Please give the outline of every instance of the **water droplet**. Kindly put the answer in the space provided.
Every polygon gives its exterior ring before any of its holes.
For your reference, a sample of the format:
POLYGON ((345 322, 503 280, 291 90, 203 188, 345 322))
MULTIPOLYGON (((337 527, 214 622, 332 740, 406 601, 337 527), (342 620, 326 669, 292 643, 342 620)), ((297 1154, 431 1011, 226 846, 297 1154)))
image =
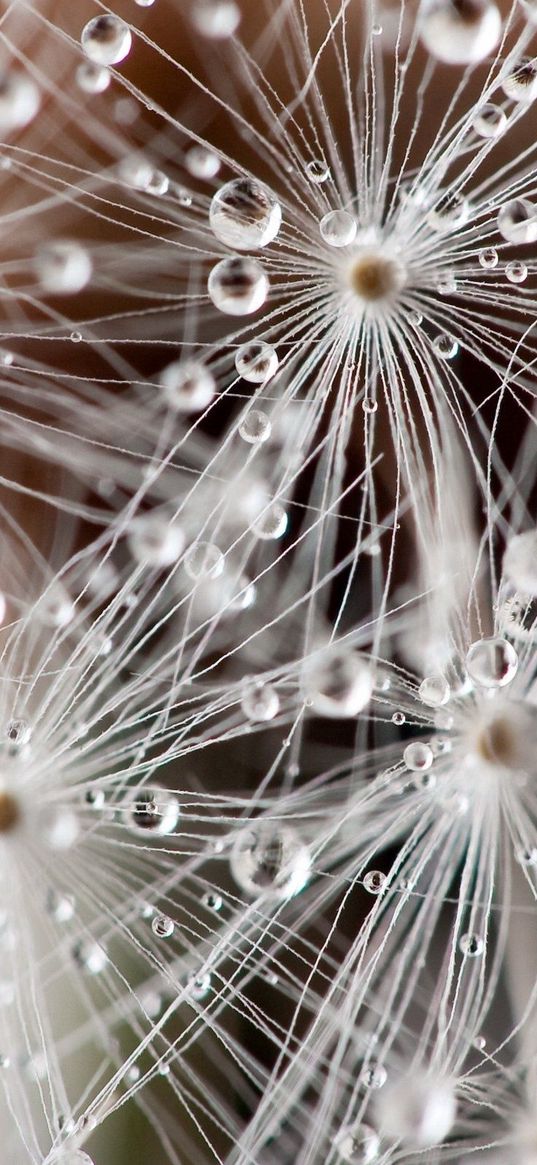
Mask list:
POLYGON ((72 953, 76 965, 85 973, 91 976, 100 974, 106 966, 108 961, 108 957, 104 948, 97 943, 91 940, 80 940, 74 945, 72 953))
POLYGON ((393 713, 391 718, 393 723, 398 726, 404 725, 406 719, 405 715, 402 711, 397 711, 393 713))
POLYGON ((423 322, 423 314, 419 311, 413 308, 408 315, 409 322, 415 327, 419 327, 423 322))
POLYGON ((156 937, 165 939, 170 938, 173 934, 175 929, 175 925, 172 919, 163 914, 158 914, 153 917, 151 924, 151 929, 156 937))
POLYGON ((458 342, 450 335, 446 333, 440 333, 435 339, 433 343, 433 347, 436 354, 443 360, 451 360, 458 354, 459 348, 458 342))
POLYGON ((366 873, 363 879, 363 886, 370 894, 377 895, 381 894, 385 887, 387 881, 386 876, 383 872, 376 870, 371 870, 366 873))
POLYGON ((479 254, 479 261, 482 268, 489 270, 496 268, 499 260, 497 252, 495 248, 483 248, 479 254))
POLYGON ((93 789, 95 788, 87 790, 84 796, 85 803, 95 810, 101 810, 105 804, 105 794, 103 789, 93 789))
POLYGON ((212 891, 207 891, 203 896, 203 904, 208 909, 215 912, 219 912, 223 905, 223 899, 219 893, 212 891))
POLYGON ((246 717, 253 722, 263 722, 272 720, 278 713, 280 706, 279 696, 272 684, 260 682, 247 686, 241 701, 241 707, 246 717))
POLYGON ((429 744, 419 741, 408 744, 404 750, 403 757, 405 765, 410 771, 417 772, 423 772, 431 768, 434 758, 434 754, 429 744))
POLYGON ((362 406, 364 413, 371 414, 377 411, 378 405, 377 401, 373 397, 366 395, 362 401, 362 406))
POLYGON ((89 282, 92 272, 92 264, 90 256, 83 246, 75 242, 58 240, 42 244, 37 250, 34 261, 34 265, 37 277, 43 290, 51 294, 75 294, 81 291, 89 282))
POLYGON ((58 923, 63 924, 71 921, 74 916, 75 905, 73 896, 61 893, 51 887, 47 892, 46 903, 47 913, 58 923))
POLYGON ((511 72, 506 75, 502 82, 502 88, 507 97, 519 104, 529 105, 537 98, 537 62, 531 58, 525 57, 517 64, 511 72))
POLYGON ((33 120, 40 108, 40 94, 36 84, 31 77, 24 73, 14 70, 9 69, 0 71, 0 134, 3 136, 15 130, 23 128, 33 120))
POLYGON ((280 901, 298 894, 308 882, 311 871, 311 860, 308 848, 293 827, 276 822, 264 822, 244 829, 237 835, 230 858, 231 873, 238 887, 249 896, 268 895, 280 901))
POLYGON ((487 103, 477 110, 473 118, 473 128, 480 136, 486 139, 494 139, 500 136, 505 130, 507 126, 507 116, 502 108, 491 103, 487 103))
POLYGON ((266 508, 256 519, 252 524, 252 529, 256 536, 262 540, 268 541, 280 539, 285 533, 288 523, 288 517, 285 508, 279 503, 273 503, 270 507, 266 508))
POLYGON ((428 706, 436 708, 443 706, 449 701, 450 695, 450 686, 443 676, 439 675, 436 675, 427 677, 421 682, 418 693, 422 702, 428 706))
POLYGON ((81 43, 83 51, 90 60, 100 65, 114 65, 120 63, 128 56, 132 43, 132 37, 129 27, 123 20, 112 14, 102 14, 90 20, 84 27, 81 37, 81 43))
POLYGON ((171 791, 154 786, 150 788, 135 789, 125 797, 122 803, 123 819, 130 830, 137 834, 146 835, 150 833, 156 836, 165 836, 175 832, 180 816, 180 806, 176 795, 171 791))
POLYGON ((267 415, 260 410, 255 409, 251 409, 242 420, 239 429, 239 433, 242 439, 249 444, 256 445, 264 443, 270 438, 272 430, 271 422, 267 415))
POLYGON ((211 975, 208 971, 190 980, 188 985, 191 998, 196 1001, 202 1001, 210 993, 212 982, 211 975))
POLYGON ((259 310, 266 300, 269 290, 269 280, 261 264, 250 258, 233 257, 219 261, 211 271, 208 281, 208 293, 215 307, 224 314, 243 316, 252 314, 259 310))
POLYGON ((91 94, 98 94, 103 92, 109 87, 111 79, 111 75, 109 71, 106 67, 96 64, 91 61, 83 61, 78 66, 76 72, 76 81, 80 89, 84 92, 91 94))
POLYGON ((79 343, 82 341, 83 337, 80 331, 72 331, 70 334, 70 338, 71 342, 75 343, 79 343))
POLYGON ((381 1065, 369 1065, 361 1074, 360 1079, 365 1088, 369 1090, 378 1090, 384 1086, 387 1080, 387 1070, 381 1065))
POLYGON ((382 1136, 390 1141, 398 1142, 415 1150, 427 1149, 444 1141, 451 1131, 456 1117, 456 1101, 451 1081, 423 1074, 416 1070, 410 1074, 402 1076, 383 1091, 376 1107, 378 1128, 382 1136))
POLYGON ((526 280, 528 273, 528 268, 524 262, 517 260, 513 260, 506 264, 505 271, 506 277, 508 281, 514 284, 518 284, 522 283, 526 280))
POLYGON ((184 535, 181 529, 177 524, 161 514, 146 513, 133 518, 128 529, 128 541, 130 552, 135 561, 141 564, 160 569, 170 566, 177 561, 183 551, 185 542, 184 535))
POLYGON ((481 639, 471 645, 466 657, 466 667, 469 675, 475 684, 487 688, 496 688, 505 686, 513 680, 518 668, 518 656, 512 645, 505 639, 498 637, 481 639))
POLYGON ((201 362, 194 359, 174 361, 165 367, 159 374, 159 382, 165 403, 174 411, 184 413, 202 412, 212 403, 217 388, 212 373, 201 362))
POLYGON ((343 210, 335 210, 325 214, 320 223, 320 232, 323 239, 329 246, 336 248, 341 248, 347 246, 353 242, 356 237, 357 231, 357 223, 353 215, 343 210))
POLYGON ((240 10, 235 0, 192 0, 190 11, 190 19, 197 32, 210 39, 220 40, 229 38, 234 34, 240 23, 241 15, 240 10))
POLYGON ((235 250, 248 250, 265 247, 275 239, 281 226, 282 214, 280 203, 266 186, 250 178, 239 178, 226 183, 214 196, 211 203, 209 219, 214 234, 224 244, 235 250))
POLYGON ((263 341, 256 340, 243 345, 237 352, 235 358, 235 366, 238 374, 248 382, 259 384, 265 383, 274 376, 278 368, 279 362, 275 349, 269 344, 263 341))
POLYGON ((484 943, 481 937, 475 934, 467 933, 461 937, 459 944, 459 948, 461 952, 465 957, 472 958, 478 957, 482 955, 484 951, 484 943))
POLYGON ((516 859, 521 866, 533 867, 537 866, 537 847, 527 847, 516 850, 516 859))
POLYGON ((330 169, 324 161, 325 160, 312 160, 306 166, 306 174, 311 183, 315 185, 320 185, 326 182, 331 177, 330 169))
POLYGON ((497 221, 500 234, 509 242, 519 244, 531 243, 537 241, 537 208, 533 203, 526 199, 521 198, 512 200, 504 205, 499 211, 497 221))
POLYGON ((185 158, 186 167, 191 175, 201 180, 210 181, 216 177, 220 169, 221 164, 218 155, 208 148, 200 144, 197 144, 190 147, 185 158))
POLYGON ((514 587, 524 595, 529 596, 537 595, 537 531, 531 530, 510 538, 503 557, 503 571, 504 575, 514 587))
POLYGON ((380 1140, 378 1134, 368 1125, 359 1123, 342 1128, 335 1139, 335 1148, 341 1159, 351 1165, 371 1165, 379 1155, 380 1149, 380 1140))
POLYGON ((451 191, 446 191, 440 195, 432 209, 428 213, 427 220, 432 227, 439 231, 449 231, 463 226, 468 220, 470 209, 467 198, 459 193, 451 191))
POLYGON ((419 29, 421 39, 428 52, 437 59, 445 63, 456 65, 473 64, 482 61, 492 53, 498 44, 502 30, 502 21, 499 9, 491 0, 474 0, 470 3, 453 3, 453 0, 433 0, 422 7, 419 29))
POLYGON ((9 720, 6 727, 6 736, 11 747, 15 750, 22 748, 29 743, 32 733, 31 725, 24 718, 15 718, 9 720))
POLYGON ((329 647, 313 656, 305 665, 303 680, 304 693, 313 710, 319 715, 334 718, 355 717, 363 710, 369 701, 373 690, 373 679, 370 667, 356 652, 344 647, 329 647))
POLYGON ((215 579, 223 573, 225 562, 224 556, 218 547, 214 544, 209 542, 200 541, 192 544, 188 549, 184 557, 184 568, 189 577, 196 582, 205 579, 215 579))

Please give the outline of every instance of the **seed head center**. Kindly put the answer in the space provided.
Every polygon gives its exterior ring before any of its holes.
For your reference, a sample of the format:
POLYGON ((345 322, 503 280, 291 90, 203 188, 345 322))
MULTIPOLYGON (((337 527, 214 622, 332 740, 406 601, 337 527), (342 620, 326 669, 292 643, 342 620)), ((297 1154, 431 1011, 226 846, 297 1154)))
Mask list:
POLYGON ((404 285, 406 278, 403 266, 394 258, 381 253, 373 251, 359 254, 355 260, 351 269, 350 276, 352 288, 358 297, 367 302, 375 302, 393 297, 404 285))
POLYGON ((19 806, 15 798, 9 793, 4 790, 0 792, 0 833, 7 833, 14 829, 20 819, 20 811, 19 806))
POLYGON ((507 720, 502 717, 492 721, 480 732, 477 742, 477 750, 479 754, 488 764, 512 767, 516 752, 516 739, 511 726, 507 720))

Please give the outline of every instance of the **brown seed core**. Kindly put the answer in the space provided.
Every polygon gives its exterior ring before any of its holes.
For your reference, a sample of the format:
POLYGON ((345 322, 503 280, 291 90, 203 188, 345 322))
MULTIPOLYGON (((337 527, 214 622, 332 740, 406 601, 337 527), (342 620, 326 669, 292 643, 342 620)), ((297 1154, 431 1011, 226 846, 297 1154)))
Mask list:
POLYGON ((512 766, 515 742, 511 726, 506 720, 499 719, 493 721, 483 730, 478 739, 478 750, 481 756, 490 764, 499 764, 507 767, 512 766))
POLYGON ((3 790, 0 794, 0 833, 11 831, 18 823, 20 816, 19 807, 14 797, 3 790))
POLYGON ((401 288, 404 282, 404 278, 402 270, 396 262, 381 255, 367 254, 358 258, 351 272, 351 282, 353 289, 361 299, 373 302, 388 297, 401 288))

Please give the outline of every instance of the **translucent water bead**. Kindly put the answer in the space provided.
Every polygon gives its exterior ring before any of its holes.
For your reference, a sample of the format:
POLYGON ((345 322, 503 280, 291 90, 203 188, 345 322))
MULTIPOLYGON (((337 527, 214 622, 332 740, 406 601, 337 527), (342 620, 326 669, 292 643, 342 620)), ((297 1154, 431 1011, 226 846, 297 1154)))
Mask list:
POLYGON ((89 282, 92 272, 92 261, 86 249, 76 241, 58 240, 41 245, 36 252, 34 263, 37 277, 43 290, 51 294, 74 294, 80 292, 89 282))
POLYGON ((240 10, 235 0, 192 0, 190 11, 190 20, 197 32, 209 39, 222 40, 231 37, 239 27, 241 16, 240 10))
POLYGON ((516 65, 516 67, 503 78, 502 87, 505 95, 518 104, 529 105, 537 98, 537 62, 531 58, 525 58, 516 65))
POLYGON ((33 120, 40 108, 40 93, 33 79, 21 72, 9 69, 0 71, 0 134, 4 135, 27 125, 33 120))
POLYGON ((427 216, 427 220, 434 229, 440 231, 448 231, 463 226, 468 220, 470 209, 467 197, 452 191, 440 192, 435 204, 427 216))
POLYGON ((238 374, 250 383, 261 384, 266 382, 273 377, 278 369, 279 363, 278 356, 273 346, 261 340, 255 340, 241 346, 238 350, 235 357, 235 366, 238 374))
POLYGON ((335 1148, 341 1160, 351 1165, 371 1165, 380 1154, 380 1138, 372 1127, 363 1123, 358 1123, 341 1129, 335 1140, 335 1148))
POLYGON ((378 1129, 381 1135, 392 1141, 398 1141, 415 1150, 425 1149, 442 1143, 452 1130, 456 1117, 457 1105, 451 1081, 431 1078, 415 1072, 390 1084, 379 1094, 375 1105, 378 1129))
POLYGON ((528 596, 537 595, 537 530, 530 530, 514 537, 508 542, 503 559, 503 572, 506 579, 519 591, 528 596))
POLYGON ((323 160, 313 160, 306 165, 306 174, 310 182, 315 185, 322 185, 330 178, 331 174, 330 169, 323 160))
POLYGON ((503 133, 507 126, 507 116, 502 108, 491 103, 487 103, 477 110, 473 119, 473 129, 482 137, 488 139, 493 139, 498 137, 503 133))
POLYGON ((193 359, 173 361, 162 370, 159 375, 159 382, 165 403, 173 410, 179 413, 189 413, 202 412, 211 404, 216 392, 216 386, 214 378, 209 369, 200 361, 193 359))
POLYGON ((240 437, 247 443, 253 445, 260 445, 266 442, 270 438, 272 430, 271 422, 268 416, 260 410, 251 409, 240 423, 239 430, 240 437))
POLYGON ((175 925, 172 919, 167 916, 162 914, 158 914, 152 919, 151 928, 156 937, 166 939, 172 937, 175 929, 175 925))
POLYGON ((307 883, 311 872, 311 860, 309 850, 293 827, 276 822, 263 822, 258 825, 244 830, 238 834, 233 847, 230 860, 231 873, 238 886, 248 896, 268 895, 282 901, 299 893, 307 883))
POLYGON ((320 715, 335 718, 353 717, 359 714, 369 702, 373 688, 373 680, 369 666, 353 650, 342 647, 327 649, 311 659, 305 667, 303 685, 306 698, 315 712, 320 715))
POLYGON ((506 264, 505 271, 506 278, 513 284, 521 284, 527 279, 528 269, 525 263, 519 260, 513 260, 506 264))
POLYGON ((422 4, 419 29, 422 42, 429 53, 436 58, 448 64, 463 65, 482 61, 493 52, 501 37, 502 23, 499 8, 490 0, 427 0, 422 4))
POLYGON ((327 213, 320 221, 320 232, 323 239, 330 247, 341 248, 349 245, 355 240, 357 233, 357 222, 353 215, 343 210, 335 210, 327 213))
POLYGON ((211 271, 208 282, 208 293, 215 307, 225 314, 240 316, 252 314, 261 308, 267 297, 269 289, 268 277, 260 264, 251 258, 232 257, 220 261, 211 271))
POLYGON ((129 829, 136 834, 143 835, 166 836, 174 832, 177 826, 180 815, 180 806, 176 795, 171 791, 154 786, 150 788, 144 788, 131 791, 124 799, 122 805, 123 820, 129 829))
POLYGON ((86 974, 91 976, 95 976, 101 973, 105 968, 108 961, 108 957, 105 949, 96 942, 89 940, 83 940, 76 942, 72 950, 73 959, 77 967, 86 974))
POLYGON ((111 75, 109 71, 106 67, 98 65, 90 61, 83 61, 78 66, 76 72, 76 80, 79 87, 82 91, 91 94, 98 94, 103 92, 109 87, 111 79, 111 75))
POLYGON ((95 63, 106 66, 117 64, 127 57, 132 45, 132 37, 128 25, 118 17, 112 14, 102 14, 91 19, 85 26, 82 32, 81 39, 82 48, 86 56, 95 63))
POLYGON ((418 694, 422 702, 428 706, 436 708, 444 705, 448 702, 450 695, 450 686, 443 676, 437 675, 425 678, 420 685, 418 694))
POLYGON ((256 180, 246 177, 242 177, 226 183, 213 197, 210 208, 209 221, 214 234, 223 243, 233 249, 246 251, 265 247, 275 239, 280 229, 282 218, 282 210, 279 202, 268 188, 256 180))
POLYGON ((184 549, 185 541, 182 529, 174 522, 164 515, 148 513, 138 516, 132 520, 128 533, 128 539, 130 551, 133 557, 138 563, 152 567, 163 568, 170 566, 177 561, 184 549))
POLYGON ((510 683, 516 674, 518 666, 518 656, 512 645, 505 639, 498 637, 483 639, 472 644, 466 657, 466 666, 468 674, 475 684, 490 689, 502 687, 510 683))
POLYGON ((197 144, 190 147, 186 155, 185 161, 187 169, 192 176, 202 180, 208 181, 216 177, 220 169, 220 158, 213 151, 202 145, 197 144))
POLYGON ((497 222, 500 233, 506 241, 518 244, 531 243, 537 241, 537 207, 527 199, 514 199, 504 205, 498 213, 497 222))
POLYGON ((279 696, 273 684, 259 682, 246 686, 241 702, 241 707, 247 719, 253 722, 267 722, 273 719, 278 713, 280 706, 279 696))
POLYGON ((421 742, 411 742, 404 750, 403 757, 405 765, 410 771, 417 772, 427 771, 431 768, 434 758, 433 750, 427 743, 421 742))
POLYGON ((459 948, 461 952, 465 957, 476 958, 483 954, 485 947, 484 941, 479 935, 468 933, 461 937, 459 944, 459 948))
POLYGON ((195 582, 210 579, 215 579, 221 576, 224 570, 225 562, 224 556, 216 544, 204 541, 199 541, 192 544, 188 549, 184 558, 184 568, 187 575, 195 582))

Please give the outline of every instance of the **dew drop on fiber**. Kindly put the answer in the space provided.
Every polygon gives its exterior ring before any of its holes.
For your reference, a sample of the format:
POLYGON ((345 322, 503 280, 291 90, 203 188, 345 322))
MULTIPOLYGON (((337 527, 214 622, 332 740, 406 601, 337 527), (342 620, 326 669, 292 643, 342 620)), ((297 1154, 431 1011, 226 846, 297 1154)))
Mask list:
POLYGON ((275 239, 280 229, 282 218, 281 205, 269 189, 259 182, 248 177, 241 177, 227 183, 216 192, 211 203, 209 217, 210 225, 215 236, 224 244, 234 250, 247 251, 265 247, 275 239))
POLYGON ((249 383, 261 384, 265 383, 275 375, 279 363, 277 354, 273 346, 261 340, 255 340, 242 345, 238 350, 235 357, 235 366, 238 374, 249 383))
POLYGON ((261 264, 248 257, 233 256, 217 263, 210 273, 208 281, 208 294, 215 307, 224 314, 239 316, 246 316, 254 313, 262 307, 267 297, 269 289, 269 280, 261 264))
POLYGON ((380 1154, 380 1138, 372 1127, 363 1123, 359 1123, 343 1127, 338 1134, 335 1141, 335 1147, 340 1159, 350 1165, 371 1165, 380 1154))
POLYGON ((469 676, 476 685, 489 689, 499 688, 507 685, 513 680, 518 668, 518 656, 513 646, 506 640, 500 637, 493 637, 480 640, 471 645, 466 657, 466 667, 469 676))
POLYGON ((311 871, 311 860, 308 848, 302 841, 294 827, 277 822, 262 822, 245 828, 237 835, 230 858, 231 873, 239 889, 250 897, 266 895, 279 901, 292 897, 301 891, 309 879, 311 871))
POLYGON ((96 64, 107 66, 118 64, 127 57, 131 48, 132 38, 128 25, 118 17, 112 14, 103 13, 91 19, 85 26, 82 32, 81 39, 82 48, 87 57, 96 64))
POLYGON ((492 0, 422 0, 419 30, 422 42, 429 53, 437 59, 447 64, 461 66, 478 63, 493 53, 501 37, 502 23, 500 10, 492 0))

